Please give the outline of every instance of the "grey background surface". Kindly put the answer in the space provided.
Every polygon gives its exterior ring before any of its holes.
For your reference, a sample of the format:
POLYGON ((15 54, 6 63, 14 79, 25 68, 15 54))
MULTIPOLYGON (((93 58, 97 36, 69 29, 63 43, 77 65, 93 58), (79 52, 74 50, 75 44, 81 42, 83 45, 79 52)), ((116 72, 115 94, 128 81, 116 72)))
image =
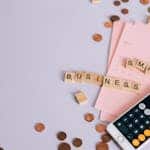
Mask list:
MULTIPOLYGON (((87 0, 65 0, 61 1, 43 0, 0 0, 0 107, 0 144, 7 150, 56 150, 59 143, 55 137, 56 133, 61 130, 66 131, 68 135, 67 142, 71 142, 72 138, 77 137, 83 138, 84 144, 81 150, 94 150, 96 143, 100 138, 94 129, 95 124, 100 121, 98 119, 89 124, 84 121, 83 114, 87 112, 93 112, 97 118, 99 113, 93 107, 100 88, 92 85, 66 84, 62 81, 63 72, 67 70, 80 70, 91 71, 99 73, 105 73, 109 48, 109 43, 111 30, 103 28, 103 22, 112 14, 119 14, 125 20, 140 20, 144 21, 146 16, 146 7, 139 4, 138 0, 132 0, 127 4, 122 5, 121 7, 117 8, 112 5, 113 0, 101 0, 101 4, 93 5, 87 0), (89 103, 81 107, 76 103, 72 94, 78 90, 83 90, 89 96, 89 103), (33 128, 34 124, 39 121, 45 122, 46 128, 45 132, 41 134, 37 134, 33 128), (96 32, 103 34, 103 41, 100 43, 96 43, 91 40, 91 35, 96 32), (130 16, 122 16, 119 10, 124 7, 130 8, 130 16)), ((119 150, 115 144, 110 143, 110 150, 119 150)))

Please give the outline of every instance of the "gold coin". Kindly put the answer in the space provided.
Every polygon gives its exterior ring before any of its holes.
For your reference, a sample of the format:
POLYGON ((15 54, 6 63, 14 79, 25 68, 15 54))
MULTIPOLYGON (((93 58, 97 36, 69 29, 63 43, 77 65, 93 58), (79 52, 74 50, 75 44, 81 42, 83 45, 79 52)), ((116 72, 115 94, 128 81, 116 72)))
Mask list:
POLYGON ((43 132, 45 129, 45 125, 44 124, 39 122, 40 123, 37 123, 35 124, 34 129, 38 132, 43 132))
POLYGON ((93 36, 93 40, 97 42, 100 42, 103 38, 101 34, 95 33, 93 36))
POLYGON ((107 131, 106 130, 106 125, 102 124, 98 124, 95 126, 95 130, 100 133, 107 131))
POLYGON ((88 122, 92 122, 94 119, 94 115, 91 113, 86 113, 84 117, 84 119, 88 122))
POLYGON ((146 137, 142 134, 139 134, 138 138, 140 142, 141 140, 141 142, 145 141, 146 137))
POLYGON ((132 141, 132 144, 136 147, 138 147, 140 144, 139 140, 135 139, 132 141))
POLYGON ((144 134, 146 137, 150 137, 150 130, 149 129, 145 129, 147 130, 144 130, 144 134))
POLYGON ((98 144, 97 142, 96 149, 97 150, 108 150, 109 149, 108 144, 103 142, 99 142, 98 144))
POLYGON ((107 21, 104 23, 104 27, 108 28, 112 28, 113 24, 111 21, 107 21))

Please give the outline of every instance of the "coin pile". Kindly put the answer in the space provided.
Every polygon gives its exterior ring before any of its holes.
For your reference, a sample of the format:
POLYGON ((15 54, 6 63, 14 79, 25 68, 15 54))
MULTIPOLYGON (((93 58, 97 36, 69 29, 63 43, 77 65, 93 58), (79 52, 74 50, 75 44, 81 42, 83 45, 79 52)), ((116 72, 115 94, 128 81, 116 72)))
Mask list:
POLYGON ((96 150, 108 150, 109 149, 108 142, 110 142, 112 138, 110 136, 106 131, 106 125, 101 123, 100 123, 95 126, 95 130, 99 133, 102 134, 101 139, 96 145, 96 150))
MULTIPOLYGON (((58 146, 58 150, 71 150, 71 145, 69 143, 65 142, 61 142, 58 146)), ((73 137, 72 144, 73 146, 77 148, 81 147, 83 143, 81 138, 76 138, 78 137, 74 138, 73 137)), ((67 134, 63 131, 59 131, 61 132, 58 132, 56 136, 59 141, 63 141, 66 140, 67 136, 67 134)))

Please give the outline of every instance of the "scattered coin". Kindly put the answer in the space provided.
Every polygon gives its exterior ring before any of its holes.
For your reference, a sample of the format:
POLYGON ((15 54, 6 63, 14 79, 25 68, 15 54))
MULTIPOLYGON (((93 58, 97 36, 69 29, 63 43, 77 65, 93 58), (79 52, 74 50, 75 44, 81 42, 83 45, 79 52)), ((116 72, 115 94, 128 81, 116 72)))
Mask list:
POLYGON ((128 0, 120 0, 125 3, 130 1, 128 0))
POLYGON ((120 20, 120 17, 116 15, 112 15, 110 18, 110 19, 112 22, 120 20))
POLYGON ((149 4, 149 0, 140 0, 140 3, 144 5, 145 5, 149 4))
POLYGON ((150 7, 147 8, 149 9, 147 9, 150 14, 150 7))
POLYGON ((108 150, 109 149, 108 144, 103 142, 99 142, 98 144, 97 142, 96 149, 97 150, 108 150))
POLYGON ((79 138, 74 138, 72 142, 72 144, 76 147, 80 147, 82 144, 82 140, 79 138))
POLYGON ((45 125, 44 124, 39 122, 40 123, 36 123, 34 127, 37 132, 43 132, 45 129, 45 125))
POLYGON ((91 113, 86 113, 84 117, 84 119, 88 122, 92 122, 94 119, 94 115, 91 113))
POLYGON ((130 11, 126 8, 124 8, 121 10, 122 14, 128 14, 129 12, 130 11))
POLYGON ((57 135, 58 140, 62 141, 66 139, 67 138, 67 134, 65 132, 61 131, 62 132, 58 132, 57 135))
POLYGON ((97 42, 100 42, 103 38, 101 34, 95 33, 93 36, 93 40, 97 42))
POLYGON ((122 3, 118 0, 114 1, 114 3, 115 6, 120 6, 121 4, 122 3))
POLYGON ((107 28, 111 28, 113 25, 114 24, 110 21, 106 21, 104 24, 105 27, 107 28))
POLYGON ((102 141, 105 143, 109 142, 112 138, 111 137, 110 135, 106 133, 107 134, 103 134, 101 137, 102 141))
POLYGON ((67 143, 60 143, 58 147, 58 150, 71 150, 71 146, 67 143))
POLYGON ((95 126, 95 130, 100 133, 107 131, 106 130, 106 125, 102 124, 98 124, 95 126))

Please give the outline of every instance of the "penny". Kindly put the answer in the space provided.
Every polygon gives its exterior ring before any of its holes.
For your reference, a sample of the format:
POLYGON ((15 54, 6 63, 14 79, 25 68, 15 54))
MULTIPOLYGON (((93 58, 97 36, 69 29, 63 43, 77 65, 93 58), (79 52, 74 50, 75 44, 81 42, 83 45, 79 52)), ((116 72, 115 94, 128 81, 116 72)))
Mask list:
POLYGON ((145 5, 149 4, 149 0, 140 0, 140 3, 144 5, 145 5))
POLYGON ((120 20, 120 17, 116 15, 112 15, 110 18, 110 19, 112 22, 120 20))
POLYGON ((108 144, 103 142, 99 142, 98 144, 97 142, 96 149, 97 150, 108 150, 109 149, 108 144))
POLYGON ((88 122, 92 122, 94 119, 94 115, 91 113, 86 113, 84 117, 84 119, 88 122))
POLYGON ((111 28, 113 25, 114 24, 110 21, 106 21, 104 24, 105 27, 107 28, 111 28))
POLYGON ((95 126, 95 130, 100 133, 107 131, 106 130, 106 126, 103 124, 98 124, 95 126))
POLYGON ((101 34, 95 33, 93 36, 93 40, 97 42, 100 42, 103 38, 101 34))
POLYGON ((103 134, 101 137, 102 141, 105 143, 109 142, 112 138, 111 137, 110 135, 106 133, 107 134, 103 134))
POLYGON ((130 1, 128 0, 120 0, 125 3, 130 1))
POLYGON ((115 6, 120 6, 121 4, 122 3, 118 0, 114 1, 114 3, 115 6))
POLYGON ((57 136, 58 140, 62 141, 66 139, 67 138, 67 134, 65 132, 61 131, 62 132, 57 133, 57 136))
POLYGON ((67 143, 60 143, 58 147, 58 150, 71 150, 71 146, 67 143))
POLYGON ((45 125, 44 124, 39 122, 40 123, 37 123, 35 124, 34 129, 38 132, 43 132, 45 129, 45 125))
POLYGON ((76 147, 80 147, 82 144, 82 140, 79 138, 74 138, 72 142, 72 144, 76 147))
POLYGON ((124 8, 121 10, 122 14, 128 14, 129 12, 130 11, 126 8, 124 8))

